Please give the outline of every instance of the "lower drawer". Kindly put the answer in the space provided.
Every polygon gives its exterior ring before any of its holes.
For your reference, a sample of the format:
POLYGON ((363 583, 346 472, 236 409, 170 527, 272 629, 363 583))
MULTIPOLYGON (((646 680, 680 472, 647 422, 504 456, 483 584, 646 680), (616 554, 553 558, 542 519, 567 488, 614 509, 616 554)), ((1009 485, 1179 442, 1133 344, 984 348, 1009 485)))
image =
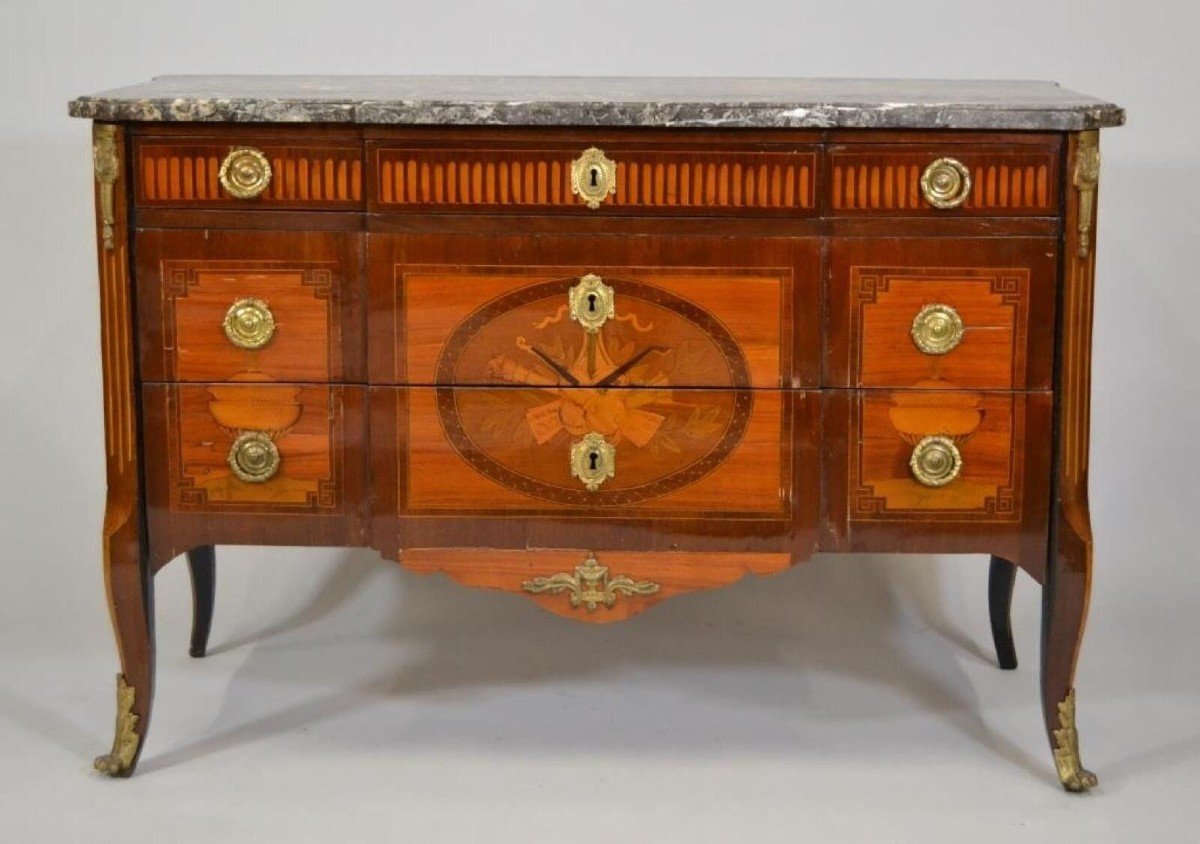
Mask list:
POLYGON ((365 387, 286 384, 151 384, 143 385, 147 493, 152 547, 184 548, 209 541, 284 544, 355 544, 364 536, 363 510, 366 496, 365 387))
POLYGON ((828 503, 822 549, 936 552, 985 552, 1040 561, 1045 555, 1051 454, 1052 393, 1046 392, 863 390, 826 393, 825 432, 828 503))
POLYGON ((775 390, 629 389, 470 387, 371 387, 371 416, 376 542, 395 524, 398 547, 578 547, 582 536, 593 537, 584 547, 631 543, 646 549, 692 547, 719 550, 722 537, 736 550, 788 550, 812 541, 819 504, 818 394, 775 390))

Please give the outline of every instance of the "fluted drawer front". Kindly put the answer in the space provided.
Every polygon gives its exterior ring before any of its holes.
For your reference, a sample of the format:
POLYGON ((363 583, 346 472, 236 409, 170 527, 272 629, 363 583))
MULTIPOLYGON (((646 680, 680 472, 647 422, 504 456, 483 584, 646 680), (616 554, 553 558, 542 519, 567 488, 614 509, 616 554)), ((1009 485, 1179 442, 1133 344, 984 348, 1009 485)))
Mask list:
POLYGON ((409 211, 546 212, 584 214, 620 214, 809 216, 816 212, 817 148, 814 144, 775 145, 728 142, 665 143, 657 145, 576 134, 579 140, 545 141, 476 141, 468 147, 450 138, 406 142, 390 141, 368 142, 368 153, 372 171, 372 206, 379 210, 409 211))
POLYGON ((825 190, 829 211, 834 215, 949 216, 976 215, 1011 216, 1053 216, 1058 214, 1060 141, 1054 136, 1041 136, 1047 138, 1038 144, 1011 146, 956 143, 889 144, 873 143, 833 145, 828 148, 828 172, 825 190))
POLYGON ((139 138, 134 145, 134 179, 136 204, 147 207, 273 209, 354 210, 364 207, 363 142, 355 138, 337 139, 287 134, 276 131, 259 136, 228 133, 192 138, 139 138))

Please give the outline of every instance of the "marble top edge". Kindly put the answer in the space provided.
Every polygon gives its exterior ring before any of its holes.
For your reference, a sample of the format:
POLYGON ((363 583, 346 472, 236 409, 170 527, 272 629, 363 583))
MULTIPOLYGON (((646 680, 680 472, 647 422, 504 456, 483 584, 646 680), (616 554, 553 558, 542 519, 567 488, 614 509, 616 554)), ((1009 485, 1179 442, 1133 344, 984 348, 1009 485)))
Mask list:
POLYGON ((421 125, 559 125, 767 128, 923 128, 1072 131, 1122 125, 1126 116, 1119 106, 1040 80, 979 80, 644 77, 312 76, 162 76, 140 84, 73 99, 68 110, 71 116, 105 120, 184 122, 312 122, 421 125))

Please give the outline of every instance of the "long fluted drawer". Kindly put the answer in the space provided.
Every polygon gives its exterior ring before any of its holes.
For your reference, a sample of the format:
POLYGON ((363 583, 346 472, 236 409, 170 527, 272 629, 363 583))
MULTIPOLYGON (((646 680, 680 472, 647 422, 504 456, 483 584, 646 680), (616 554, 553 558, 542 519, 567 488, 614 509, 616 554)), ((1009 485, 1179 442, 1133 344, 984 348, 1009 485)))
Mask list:
POLYGON ((544 130, 539 133, 508 132, 504 136, 463 138, 461 133, 416 132, 403 139, 368 141, 368 158, 371 164, 371 208, 380 211, 462 212, 544 212, 588 214, 775 216, 810 216, 816 213, 818 145, 797 138, 787 143, 745 140, 683 132, 659 133, 653 138, 544 130))

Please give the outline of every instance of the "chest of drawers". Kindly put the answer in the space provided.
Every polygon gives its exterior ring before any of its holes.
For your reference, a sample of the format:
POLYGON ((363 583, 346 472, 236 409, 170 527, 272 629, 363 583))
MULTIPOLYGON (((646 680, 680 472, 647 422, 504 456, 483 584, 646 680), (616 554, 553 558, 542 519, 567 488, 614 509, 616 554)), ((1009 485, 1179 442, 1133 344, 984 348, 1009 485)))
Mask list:
POLYGON ((1086 496, 1090 335, 1099 128, 1122 123, 1120 108, 1043 83, 926 83, 782 80, 168 78, 72 102, 72 114, 93 119, 109 491, 104 531, 105 571, 121 662, 116 741, 96 767, 113 775, 131 774, 145 741, 153 691, 152 576, 175 557, 187 556, 195 589, 192 654, 204 655, 212 616, 216 544, 369 546, 410 569, 524 597, 561 616, 590 623, 624 620, 676 595, 778 572, 821 552, 988 553, 991 618, 1000 666, 1016 666, 1007 611, 1018 567, 1044 587, 1042 694, 1047 732, 1064 787, 1079 792, 1096 781, 1079 763, 1072 678, 1087 605, 1092 553, 1086 496))

